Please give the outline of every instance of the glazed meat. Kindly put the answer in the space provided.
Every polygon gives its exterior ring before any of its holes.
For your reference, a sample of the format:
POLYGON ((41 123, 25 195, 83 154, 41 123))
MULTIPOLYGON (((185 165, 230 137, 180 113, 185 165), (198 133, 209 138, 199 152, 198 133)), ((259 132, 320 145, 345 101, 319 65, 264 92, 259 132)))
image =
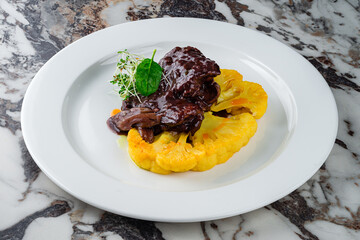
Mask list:
POLYGON ((136 127, 145 141, 152 142, 155 135, 163 131, 190 132, 192 134, 198 130, 204 117, 204 112, 209 110, 211 106, 218 98, 220 91, 219 85, 213 81, 214 77, 220 74, 220 70, 218 65, 214 61, 207 58, 197 49, 193 47, 175 47, 158 62, 163 69, 163 77, 156 92, 147 97, 141 96, 139 101, 135 96, 123 101, 122 111, 116 115, 110 118, 107 122, 110 128, 115 132, 119 134, 123 131, 127 131, 132 127, 136 127))
POLYGON ((176 47, 164 56, 159 63, 164 70, 165 75, 173 84, 172 91, 179 97, 189 99, 193 98, 194 99, 202 100, 202 94, 206 94, 209 101, 207 104, 210 108, 212 102, 216 101, 217 97, 217 93, 207 90, 212 90, 206 88, 204 92, 204 83, 213 83, 213 78, 220 74, 219 66, 213 61, 205 57, 198 49, 191 47, 179 48, 181 47, 176 47), (202 93, 198 92, 203 89, 202 93))
POLYGON ((133 108, 122 111, 114 116, 108 119, 107 124, 112 130, 118 134, 121 134, 122 131, 129 131, 133 127, 150 128, 160 123, 161 116, 158 115, 148 108, 143 108, 133 108))

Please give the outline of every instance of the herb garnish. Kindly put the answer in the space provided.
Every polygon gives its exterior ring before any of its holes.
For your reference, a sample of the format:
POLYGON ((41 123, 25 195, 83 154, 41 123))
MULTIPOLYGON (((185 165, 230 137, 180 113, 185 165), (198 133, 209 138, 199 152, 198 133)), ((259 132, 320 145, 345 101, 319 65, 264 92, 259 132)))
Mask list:
POLYGON ((136 82, 136 88, 143 96, 147 96, 153 93, 158 89, 162 74, 162 70, 161 66, 157 63, 153 61, 154 56, 156 52, 156 48, 153 52, 152 58, 151 59, 147 58, 142 61, 138 66, 136 70, 135 76, 136 82))
POLYGON ((125 100, 132 96, 136 96, 140 101, 139 93, 144 96, 147 96, 153 93, 158 89, 162 74, 162 70, 161 66, 157 63, 153 61, 156 50, 154 50, 153 54, 151 59, 142 57, 142 56, 134 54, 130 54, 127 50, 117 52, 122 55, 121 56, 118 63, 117 62, 117 67, 112 81, 109 82, 118 87, 117 90, 121 98, 125 100))
POLYGON ((135 73, 137 67, 145 57, 139 55, 131 54, 125 49, 124 51, 119 51, 120 57, 119 61, 118 61, 116 70, 114 74, 113 80, 109 82, 117 86, 117 90, 121 98, 125 100, 131 96, 135 96, 138 97, 135 84, 135 73))

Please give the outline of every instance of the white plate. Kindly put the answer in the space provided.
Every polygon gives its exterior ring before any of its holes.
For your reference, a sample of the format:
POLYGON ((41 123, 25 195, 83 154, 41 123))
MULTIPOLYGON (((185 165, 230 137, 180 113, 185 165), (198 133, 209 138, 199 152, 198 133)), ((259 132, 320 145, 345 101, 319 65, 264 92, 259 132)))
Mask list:
POLYGON ((101 30, 79 40, 63 49, 47 62, 37 74, 31 83, 24 100, 22 112, 22 130, 27 147, 37 164, 57 185, 78 198, 97 207, 119 214, 141 219, 176 222, 199 221, 226 217, 250 211, 275 201, 295 190, 315 173, 326 159, 333 145, 337 131, 337 109, 332 93, 323 78, 309 62, 288 47, 273 39, 257 32, 231 24, 207 20, 180 18, 165 18, 126 23, 101 30), (191 172, 167 175, 159 175, 137 168, 129 157, 125 148, 119 148, 116 142, 117 136, 107 128, 106 121, 112 109, 120 107, 120 99, 112 93, 112 86, 108 83, 114 71, 117 51, 124 49, 150 57, 153 49, 157 48, 156 61, 174 46, 196 46, 208 57, 216 61, 221 68, 236 69, 243 74, 245 80, 260 83, 269 95, 267 112, 258 122, 258 130, 247 146, 233 156, 229 161, 206 172, 191 172))

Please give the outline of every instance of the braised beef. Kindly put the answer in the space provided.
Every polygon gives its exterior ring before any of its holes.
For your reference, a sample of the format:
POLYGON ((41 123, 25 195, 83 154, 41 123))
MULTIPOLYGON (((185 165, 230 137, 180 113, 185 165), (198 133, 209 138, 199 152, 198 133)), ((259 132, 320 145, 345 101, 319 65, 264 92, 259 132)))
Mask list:
POLYGON ((181 132, 188 132, 195 133, 195 131, 199 129, 202 121, 204 113, 200 106, 182 99, 174 99, 169 105, 165 105, 158 113, 161 117, 161 126, 162 130, 167 130, 181 132))
MULTIPOLYGON (((184 48, 176 47, 164 56, 159 62, 160 65, 164 70, 165 75, 169 80, 174 82, 173 90, 175 94, 179 97, 186 98, 191 98, 198 99, 200 96, 198 91, 203 88, 203 84, 206 82, 212 82, 214 77, 220 74, 219 66, 213 61, 207 58, 197 49, 193 47, 186 47, 184 48)), ((216 101, 217 93, 212 97, 214 97, 213 102, 216 101)))
POLYGON ((132 127, 136 127, 149 128, 159 124, 162 116, 157 115, 155 112, 148 108, 139 108, 133 108, 124 110, 113 116, 108 119, 107 122, 108 126, 116 133, 120 133, 122 131, 129 131, 132 127))
POLYGON ((108 120, 109 127, 116 133, 127 131, 132 127, 137 127, 144 140, 151 142, 154 134, 157 134, 163 131, 189 132, 194 133, 200 128, 204 115, 204 111, 209 111, 211 106, 217 99, 220 93, 220 86, 212 79, 221 73, 218 65, 214 61, 207 58, 197 49, 193 47, 175 47, 158 62, 163 69, 163 77, 156 92, 147 97, 141 96, 140 100, 136 97, 131 97, 123 102, 121 112, 108 120), (147 109, 148 113, 141 114, 136 109, 147 109))

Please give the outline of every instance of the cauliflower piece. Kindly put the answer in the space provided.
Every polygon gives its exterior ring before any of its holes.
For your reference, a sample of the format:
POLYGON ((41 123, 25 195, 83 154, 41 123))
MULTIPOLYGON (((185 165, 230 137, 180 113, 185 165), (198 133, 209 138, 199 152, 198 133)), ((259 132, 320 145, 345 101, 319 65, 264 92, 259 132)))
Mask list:
POLYGON ((136 129, 130 129, 127 139, 129 143, 128 151, 130 156, 139 167, 160 174, 168 174, 172 172, 197 171, 203 171, 208 170, 219 164, 224 163, 249 142, 250 138, 254 135, 257 129, 257 123, 255 119, 261 118, 265 112, 267 107, 267 95, 263 88, 259 84, 243 81, 241 74, 234 70, 221 69, 221 74, 214 79, 220 86, 221 92, 217 104, 212 105, 211 110, 216 112, 225 110, 233 116, 226 118, 215 116, 210 112, 204 113, 204 119, 199 130, 192 137, 187 133, 178 134, 169 132, 164 132, 155 137, 154 142, 150 144, 143 140, 136 129), (191 143, 187 142, 189 137, 191 143))
POLYGON ((218 156, 217 152, 223 150, 219 148, 218 148, 212 140, 206 135, 204 137, 204 141, 203 143, 197 142, 198 143, 193 143, 195 149, 206 152, 203 158, 199 159, 197 165, 193 168, 190 170, 195 171, 205 171, 210 169, 217 165, 218 161, 218 156))
POLYGON ((239 95, 240 92, 243 91, 243 86, 242 88, 241 82, 243 81, 243 77, 240 73, 235 70, 229 69, 221 69, 221 74, 215 77, 213 80, 219 84, 221 91, 219 96, 217 100, 217 102, 221 102, 234 98, 239 95))
POLYGON ((164 169, 176 172, 184 172, 189 170, 195 167, 198 163, 198 159, 202 159, 205 155, 205 152, 202 150, 193 148, 191 144, 187 143, 188 134, 182 133, 181 132, 179 140, 175 143, 176 142, 171 142, 160 152, 158 154, 156 158, 156 163, 164 169))
POLYGON ((151 144, 143 140, 139 133, 136 129, 131 129, 128 134, 127 139, 129 144, 128 151, 130 156, 135 163, 137 165, 141 168, 157 173, 162 174, 169 174, 171 171, 161 168, 156 162, 157 153, 158 153, 170 142, 177 140, 177 136, 168 132, 164 132, 156 137, 153 143, 151 144))
POLYGON ((202 171, 207 170, 213 167, 217 164, 225 163, 234 153, 238 151, 249 142, 250 138, 254 135, 257 129, 257 122, 251 114, 247 113, 242 113, 233 119, 229 118, 224 118, 212 115, 213 113, 207 112, 203 121, 200 129, 193 135, 192 140, 195 148, 205 148, 206 156, 198 161, 198 165, 191 170, 202 171))
POLYGON ((162 174, 168 174, 172 172, 182 172, 190 170, 198 163, 198 159, 202 159, 206 154, 203 150, 193 148, 191 144, 187 143, 188 134, 183 133, 179 134, 168 132, 164 132, 155 137, 154 143, 148 143, 142 139, 139 133, 136 129, 130 129, 127 139, 129 143, 128 151, 131 158, 139 167, 152 172, 162 174))
POLYGON ((136 129, 131 129, 128 134, 128 138, 129 146, 128 150, 130 156, 139 167, 160 174, 168 174, 172 172, 199 171, 205 171, 211 169, 216 165, 226 162, 234 153, 247 144, 249 140, 255 133, 257 128, 257 124, 254 118, 251 114, 247 113, 240 114, 231 118, 224 118, 212 115, 212 112, 206 112, 201 127, 191 138, 193 144, 187 143, 188 135, 187 133, 176 134, 168 132, 164 132, 155 137, 155 141, 151 144, 144 141, 136 129))
POLYGON ((267 105, 267 100, 268 96, 260 84, 255 83, 242 80, 242 75, 234 70, 221 69, 221 74, 213 79, 219 84, 221 91, 220 95, 216 104, 214 104, 211 108, 212 111, 217 112, 222 110, 226 110, 229 114, 235 115, 246 112, 250 112, 257 120, 262 117, 266 111, 267 105))

